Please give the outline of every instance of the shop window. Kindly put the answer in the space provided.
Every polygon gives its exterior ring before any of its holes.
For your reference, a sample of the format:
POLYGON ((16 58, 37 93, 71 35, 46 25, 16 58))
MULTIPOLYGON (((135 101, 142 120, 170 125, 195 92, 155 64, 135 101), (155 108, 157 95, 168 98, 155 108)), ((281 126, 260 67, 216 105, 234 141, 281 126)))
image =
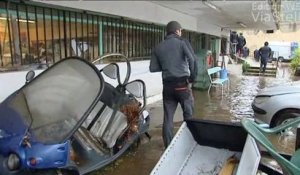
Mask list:
MULTIPOLYGON (((166 33, 165 26, 161 26, 139 22, 125 20, 119 18, 82 13, 65 10, 43 7, 29 5, 16 2, 11 2, 9 8, 9 15, 6 13, 0 13, 0 67, 7 67, 17 65, 26 65, 41 62, 46 62, 51 64, 69 56, 79 56, 88 60, 93 60, 106 53, 119 52, 129 57, 133 60, 148 58, 151 56, 154 47, 163 40, 166 33), (5 18, 10 15, 9 19, 5 18)), ((190 31, 184 31, 183 35, 190 41, 192 46, 196 51, 205 47, 206 40, 205 35, 201 35, 190 31)), ((2 12, 6 12, 7 2, 0 2, 0 8, 2 12)))

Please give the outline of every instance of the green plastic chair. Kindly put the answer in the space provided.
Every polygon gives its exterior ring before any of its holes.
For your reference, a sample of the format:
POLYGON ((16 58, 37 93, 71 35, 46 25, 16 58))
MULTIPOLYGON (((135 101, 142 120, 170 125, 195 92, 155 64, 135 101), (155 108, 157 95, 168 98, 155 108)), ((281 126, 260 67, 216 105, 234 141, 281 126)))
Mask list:
POLYGON ((300 149, 297 150, 292 157, 291 160, 288 160, 282 156, 278 153, 277 152, 270 141, 265 137, 265 134, 269 134, 276 133, 280 132, 288 128, 293 127, 297 127, 300 122, 300 117, 296 117, 298 118, 292 119, 286 123, 281 125, 274 128, 265 128, 260 126, 252 120, 245 118, 241 121, 242 125, 247 132, 258 142, 267 149, 267 150, 270 154, 279 164, 283 170, 283 172, 287 173, 290 175, 300 175, 300 149))
POLYGON ((273 134, 282 132, 282 131, 287 129, 288 128, 292 127, 296 127, 300 124, 300 120, 300 116, 299 115, 293 114, 295 117, 294 119, 290 119, 289 121, 282 124, 273 128, 269 128, 268 125, 266 125, 254 123, 257 128, 263 132, 269 134, 273 134), (299 116, 298 118, 297 116, 298 116, 299 116))

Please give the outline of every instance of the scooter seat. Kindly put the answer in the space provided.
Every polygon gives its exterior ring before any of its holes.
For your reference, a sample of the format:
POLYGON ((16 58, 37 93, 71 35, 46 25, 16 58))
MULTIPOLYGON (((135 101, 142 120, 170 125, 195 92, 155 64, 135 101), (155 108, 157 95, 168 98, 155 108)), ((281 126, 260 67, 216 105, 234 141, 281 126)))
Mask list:
POLYGON ((87 151, 93 150, 97 152, 99 154, 104 155, 104 154, 109 151, 105 149, 104 143, 102 143, 101 139, 99 139, 93 136, 86 128, 82 127, 80 127, 76 133, 75 132, 74 136, 81 146, 87 151))
POLYGON ((124 131, 127 127, 128 123, 127 122, 127 118, 124 114, 119 111, 113 111, 110 107, 106 106, 98 120, 97 120, 93 126, 90 131, 94 136, 99 137, 105 142, 107 147, 111 148, 115 145, 116 141, 118 138, 124 131))

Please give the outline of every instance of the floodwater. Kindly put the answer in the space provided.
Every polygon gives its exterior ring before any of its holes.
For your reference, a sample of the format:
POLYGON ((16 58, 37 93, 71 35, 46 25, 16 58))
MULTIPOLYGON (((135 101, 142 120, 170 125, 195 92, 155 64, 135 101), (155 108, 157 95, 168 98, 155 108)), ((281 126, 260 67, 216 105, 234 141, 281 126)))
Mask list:
POLYGON ((253 111, 251 107, 251 104, 255 96, 258 92, 261 89, 278 85, 289 84, 296 84, 295 78, 290 76, 290 73, 288 68, 288 64, 284 63, 282 64, 277 74, 276 78, 272 77, 254 76, 230 75, 230 84, 229 89, 230 90, 226 91, 226 86, 224 86, 224 93, 222 96, 221 88, 212 88, 210 93, 198 91, 194 91, 195 100, 195 104, 197 115, 195 116, 202 118, 207 119, 236 122, 239 122, 241 118, 246 117, 253 117, 253 111))
MULTIPOLYGON (((234 122, 238 122, 245 117, 253 118, 253 111, 251 107, 251 104, 258 91, 263 88, 278 85, 295 83, 295 80, 290 75, 287 64, 281 64, 280 69, 277 74, 277 78, 267 77, 243 76, 240 74, 230 74, 230 83, 229 90, 225 90, 223 96, 220 88, 212 88, 210 94, 206 91, 193 91, 195 102, 195 115, 197 118, 222 121, 234 122)), ((163 112, 161 100, 159 102, 149 105, 148 109, 151 116, 151 124, 149 132, 153 139, 149 140, 144 136, 139 147, 131 149, 116 161, 101 170, 92 173, 89 175, 119 175, 123 174, 134 175, 144 175, 149 174, 164 151, 161 135, 161 128, 163 112)), ((275 137, 271 137, 271 141, 280 152, 288 154, 292 154, 294 152, 295 136, 291 135, 284 137, 278 135, 275 137)), ((180 125, 182 120, 180 107, 179 106, 174 118, 175 124, 175 131, 180 125)), ((242 65, 234 65, 233 69, 240 69, 242 65)))

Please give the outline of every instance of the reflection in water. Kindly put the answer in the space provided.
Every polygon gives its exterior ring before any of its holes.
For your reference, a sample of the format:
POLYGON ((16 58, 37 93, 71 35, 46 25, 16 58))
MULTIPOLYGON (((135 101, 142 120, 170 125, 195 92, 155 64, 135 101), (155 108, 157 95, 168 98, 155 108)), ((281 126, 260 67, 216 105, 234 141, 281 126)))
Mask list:
MULTIPOLYGON (((231 77, 230 82, 230 89, 228 93, 224 93, 222 97, 220 88, 216 88, 212 89, 210 94, 205 94, 204 92, 194 91, 195 98, 196 116, 200 116, 200 118, 212 118, 227 115, 229 110, 230 118, 232 122, 239 122, 240 119, 244 117, 253 117, 253 111, 251 107, 251 104, 259 90, 268 87, 285 84, 290 84, 292 80, 288 79, 280 79, 276 78, 264 77, 242 76, 244 77, 231 77), (203 117, 204 113, 207 116, 203 117), (216 114, 216 110, 218 113, 216 114)), ((228 118, 228 116, 224 118, 228 118)))
POLYGON ((244 117, 251 117, 253 114, 252 107, 251 109, 251 104, 253 100, 259 89, 258 86, 259 78, 261 77, 243 77, 240 79, 236 79, 232 86, 231 87, 231 91, 229 95, 228 96, 228 100, 230 107, 230 113, 232 114, 231 119, 234 122, 239 122, 240 119, 244 117))
POLYGON ((266 87, 266 82, 265 77, 259 77, 259 84, 258 85, 259 89, 262 89, 266 87))
POLYGON ((195 109, 196 117, 206 119, 226 121, 230 120, 232 122, 239 122, 241 118, 246 117, 253 117, 253 111, 251 107, 251 104, 255 96, 259 90, 264 88, 274 86, 279 84, 288 83, 292 81, 288 79, 279 79, 267 77, 258 77, 248 76, 238 77, 232 76, 230 80, 230 87, 228 93, 225 89, 225 92, 222 97, 221 88, 212 88, 209 95, 206 91, 194 91, 195 103, 195 109))
POLYGON ((274 135, 268 136, 268 138, 275 147, 280 153, 289 154, 287 155, 292 155, 295 151, 295 145, 296 141, 295 136, 294 134, 285 135, 287 134, 277 134, 279 135, 274 135))

